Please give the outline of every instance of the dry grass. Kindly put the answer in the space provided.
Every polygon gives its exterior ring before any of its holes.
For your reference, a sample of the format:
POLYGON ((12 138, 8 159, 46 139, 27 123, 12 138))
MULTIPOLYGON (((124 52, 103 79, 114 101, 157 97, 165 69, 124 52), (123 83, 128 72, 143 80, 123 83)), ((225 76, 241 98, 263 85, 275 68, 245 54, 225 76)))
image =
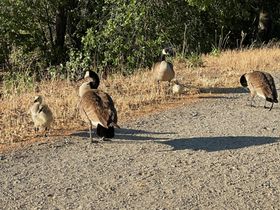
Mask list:
MULTIPOLYGON (((150 70, 144 70, 133 75, 126 77, 119 75, 113 75, 109 78, 101 82, 100 88, 110 94, 115 102, 118 112, 120 125, 125 122, 143 115, 152 113, 193 101, 198 94, 198 89, 202 87, 239 87, 239 78, 241 74, 255 70, 265 70, 272 73, 280 69, 280 49, 276 48, 264 48, 262 49, 256 49, 240 51, 226 51, 217 57, 206 55, 203 56, 203 66, 196 68, 189 68, 187 62, 176 59, 174 65, 176 76, 180 83, 186 87, 186 93, 180 96, 173 96, 162 91, 160 95, 156 91, 156 84, 152 79, 150 70)), ((32 91, 18 95, 10 95, 0 99, 0 122, 1 126, 0 139, 0 150, 14 144, 11 143, 37 141, 41 139, 34 138, 32 121, 28 110, 36 93, 32 91)), ((44 96, 46 102, 53 111, 55 118, 51 136, 68 135, 74 131, 87 128, 81 121, 76 110, 76 106, 78 99, 76 86, 65 81, 47 81, 39 84, 40 91, 40 95, 44 96)), ((161 89, 166 90, 168 84, 163 84, 161 89)))

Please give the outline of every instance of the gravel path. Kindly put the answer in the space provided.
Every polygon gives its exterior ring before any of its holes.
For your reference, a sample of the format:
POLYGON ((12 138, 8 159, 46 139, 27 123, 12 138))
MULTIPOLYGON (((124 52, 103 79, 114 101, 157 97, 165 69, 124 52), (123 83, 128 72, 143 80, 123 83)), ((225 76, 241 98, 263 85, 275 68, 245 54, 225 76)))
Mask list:
POLYGON ((198 101, 176 109, 145 117, 122 126, 123 128, 117 131, 117 136, 113 141, 90 144, 86 133, 76 133, 69 137, 51 140, 47 143, 36 143, 20 150, 0 156, 0 209, 178 209, 280 209, 280 121, 279 117, 280 109, 277 103, 270 112, 262 107, 264 101, 260 100, 259 107, 254 108, 246 106, 248 95, 239 89, 216 89, 220 93, 202 97, 198 101))

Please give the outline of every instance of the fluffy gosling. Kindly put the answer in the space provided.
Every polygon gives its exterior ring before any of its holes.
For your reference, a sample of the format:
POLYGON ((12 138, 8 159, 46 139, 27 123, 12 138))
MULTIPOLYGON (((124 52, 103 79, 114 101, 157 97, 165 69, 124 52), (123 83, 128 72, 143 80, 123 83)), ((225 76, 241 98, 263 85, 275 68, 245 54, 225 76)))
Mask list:
POLYGON ((243 87, 248 87, 250 91, 251 99, 251 106, 253 106, 253 100, 256 95, 257 95, 265 99, 264 109, 265 108, 269 108, 270 111, 273 107, 273 103, 278 103, 277 97, 278 99, 277 91, 275 85, 275 83, 273 78, 270 73, 259 71, 253 71, 255 72, 247 73, 245 74, 240 77, 240 82, 243 87), (272 103, 270 108, 266 106, 266 101, 270 102, 272 103))
POLYGON ((43 97, 41 96, 35 96, 34 102, 30 108, 30 111, 33 123, 34 123, 34 130, 36 134, 39 130, 44 130, 44 136, 47 136, 47 131, 49 131, 51 123, 52 123, 54 119, 53 116, 52 112, 49 107, 45 104, 43 102, 43 97))
POLYGON ((178 94, 179 95, 183 93, 184 91, 184 89, 182 85, 180 84, 179 84, 178 80, 175 79, 173 82, 174 82, 174 84, 172 88, 172 91, 174 95, 178 94))
POLYGON ((117 112, 115 108, 114 103, 111 97, 106 93, 100 90, 94 89, 95 84, 92 80, 91 82, 85 82, 80 86, 79 91, 80 101, 78 105, 79 112, 82 119, 89 124, 89 128, 90 138, 91 142, 93 142, 92 137, 92 127, 93 125, 97 127, 97 135, 103 139, 110 138, 114 138, 114 127, 121 128, 117 124, 117 112))

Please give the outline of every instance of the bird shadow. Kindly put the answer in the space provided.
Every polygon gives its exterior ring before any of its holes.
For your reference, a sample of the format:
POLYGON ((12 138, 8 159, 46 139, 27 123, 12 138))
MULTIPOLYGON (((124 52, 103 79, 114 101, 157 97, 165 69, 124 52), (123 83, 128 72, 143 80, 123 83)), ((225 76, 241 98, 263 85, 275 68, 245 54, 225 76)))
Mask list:
MULTIPOLYGON (((141 130, 135 129, 122 128, 118 129, 115 129, 115 137, 111 140, 131 140, 137 141, 152 140, 165 140, 169 138, 163 138, 149 136, 152 135, 158 135, 171 134, 175 134, 172 132, 158 132, 141 130), (145 134, 147 135, 142 135, 145 134)), ((70 134, 70 136, 80 137, 84 138, 88 138, 89 136, 89 131, 87 130, 81 130, 83 131, 78 131, 70 134)), ((93 136, 96 137, 96 129, 93 129, 93 136)))
POLYGON ((201 88, 199 89, 201 93, 206 93, 221 94, 238 93, 248 93, 248 90, 246 88, 240 87, 232 88, 216 87, 208 87, 206 88, 201 88))
POLYGON ((221 137, 197 137, 186 139, 188 138, 174 139, 166 141, 158 141, 158 143, 164 144, 170 146, 171 146, 173 151, 180 150, 184 150, 188 149, 195 150, 204 150, 208 152, 213 152, 217 151, 230 150, 238 149, 247 147, 274 143, 279 142, 279 138, 274 137, 270 137, 262 136, 264 137, 244 136, 225 136, 221 137))

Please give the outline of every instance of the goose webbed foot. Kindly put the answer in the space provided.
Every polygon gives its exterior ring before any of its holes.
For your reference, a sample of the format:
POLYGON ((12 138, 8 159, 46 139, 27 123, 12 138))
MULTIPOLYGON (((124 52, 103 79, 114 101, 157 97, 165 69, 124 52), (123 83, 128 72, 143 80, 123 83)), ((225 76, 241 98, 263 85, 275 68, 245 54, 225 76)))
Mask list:
POLYGON ((271 106, 269 107, 266 106, 266 100, 264 106, 265 109, 269 109, 269 111, 271 111, 273 107, 274 103, 271 103, 271 106))
POLYGON ((111 139, 109 138, 107 138, 103 136, 103 138, 102 136, 100 140, 103 141, 111 141, 111 139))
POLYGON ((95 139, 91 139, 90 142, 91 144, 95 144, 100 142, 99 141, 95 139))

